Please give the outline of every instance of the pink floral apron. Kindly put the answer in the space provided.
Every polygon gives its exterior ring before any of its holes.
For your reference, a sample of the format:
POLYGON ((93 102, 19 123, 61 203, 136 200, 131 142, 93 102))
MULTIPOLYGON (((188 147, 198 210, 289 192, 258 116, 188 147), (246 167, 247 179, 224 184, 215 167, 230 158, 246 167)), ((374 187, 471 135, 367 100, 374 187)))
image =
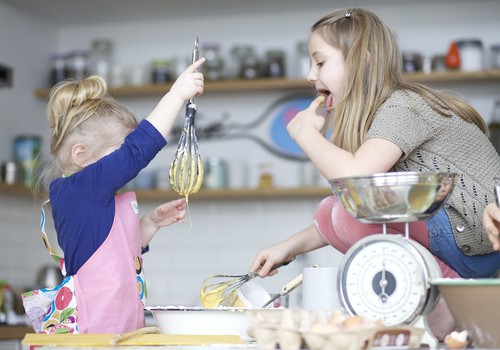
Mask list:
MULTIPOLYGON (((122 333, 144 327, 144 307, 146 300, 146 289, 142 264, 140 233, 137 202, 133 191, 115 196, 115 215, 113 225, 107 238, 99 248, 79 270, 75 275, 65 277, 62 283, 54 288, 31 291, 23 295, 23 302, 28 318, 37 333, 122 333)), ((51 256, 58 264, 65 276, 64 261, 50 245, 44 228, 45 222, 45 213, 42 206, 41 230, 43 241, 51 256)))

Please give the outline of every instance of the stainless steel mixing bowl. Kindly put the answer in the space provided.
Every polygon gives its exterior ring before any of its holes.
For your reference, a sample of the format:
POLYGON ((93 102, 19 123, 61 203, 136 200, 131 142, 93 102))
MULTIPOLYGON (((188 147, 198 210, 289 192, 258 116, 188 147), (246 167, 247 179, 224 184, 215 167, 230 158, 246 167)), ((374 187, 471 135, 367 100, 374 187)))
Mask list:
POLYGON ((389 173, 381 173, 368 176, 350 177, 334 179, 329 181, 333 192, 352 216, 364 223, 389 222, 407 222, 424 220, 429 218, 442 207, 452 191, 454 187, 457 175, 453 173, 427 172, 391 172, 389 173))

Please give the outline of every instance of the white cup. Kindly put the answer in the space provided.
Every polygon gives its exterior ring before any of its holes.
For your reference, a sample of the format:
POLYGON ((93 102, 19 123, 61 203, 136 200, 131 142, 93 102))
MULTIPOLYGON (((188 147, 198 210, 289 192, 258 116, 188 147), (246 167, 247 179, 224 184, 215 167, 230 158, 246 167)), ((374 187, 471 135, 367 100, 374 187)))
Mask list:
POLYGON ((303 269, 303 283, 302 287, 303 291, 303 309, 315 312, 322 310, 331 313, 342 308, 338 294, 337 283, 338 268, 334 267, 308 267, 303 269))

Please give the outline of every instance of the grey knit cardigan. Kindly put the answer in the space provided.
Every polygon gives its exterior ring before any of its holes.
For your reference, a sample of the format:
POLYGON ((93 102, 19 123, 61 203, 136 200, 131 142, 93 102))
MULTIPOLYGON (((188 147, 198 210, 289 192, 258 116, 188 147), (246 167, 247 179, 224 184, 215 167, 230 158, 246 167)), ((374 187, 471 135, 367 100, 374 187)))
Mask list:
POLYGON ((493 252, 492 246, 484 231, 482 217, 485 206, 494 200, 494 176, 500 176, 500 157, 488 138, 475 124, 465 121, 457 116, 445 117, 435 112, 417 93, 399 90, 392 94, 377 112, 365 139, 382 138, 391 141, 401 148, 404 154, 394 167, 394 171, 417 171, 450 172, 458 174, 457 182, 453 191, 446 204, 445 209, 450 219, 456 243, 465 255, 478 255, 493 252))

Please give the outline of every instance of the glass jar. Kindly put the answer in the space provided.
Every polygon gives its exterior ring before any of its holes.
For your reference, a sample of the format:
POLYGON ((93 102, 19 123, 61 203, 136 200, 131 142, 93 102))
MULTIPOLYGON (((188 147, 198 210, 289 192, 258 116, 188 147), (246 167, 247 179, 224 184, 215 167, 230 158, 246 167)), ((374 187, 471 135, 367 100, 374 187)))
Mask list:
POLYGON ((232 50, 232 55, 234 59, 235 63, 235 77, 242 79, 251 79, 259 77, 260 74, 259 69, 259 60, 252 46, 238 45, 240 46, 235 46, 232 50))
POLYGON ((494 69, 500 68, 500 44, 495 44, 490 46, 490 67, 494 69))
POLYGON ((203 55, 206 60, 202 67, 204 75, 207 80, 219 80, 223 78, 224 72, 223 73, 224 65, 224 61, 220 53, 220 46, 216 43, 206 43, 202 45, 203 55))
POLYGON ((432 57, 431 62, 431 70, 435 72, 442 72, 446 70, 445 57, 444 55, 436 55, 432 57))
POLYGON ((412 52, 405 52, 402 54, 403 64, 403 68, 404 72, 410 73, 422 71, 423 67, 423 58, 421 54, 412 52))
POLYGON ((97 39, 92 42, 90 55, 89 62, 89 68, 90 74, 94 75, 98 75, 105 79, 108 83, 110 80, 112 68, 112 57, 113 41, 106 39, 97 39))
POLYGON ((306 41, 300 41, 297 45, 297 77, 306 79, 309 73, 310 68, 311 64, 309 56, 308 47, 308 42, 306 41))
POLYGON ((477 71, 483 69, 483 45, 481 40, 475 39, 469 40, 463 40, 457 41, 457 45, 460 53, 460 69, 463 71, 477 71))
POLYGON ((75 80, 81 80, 88 76, 89 69, 88 68, 88 64, 89 50, 83 49, 78 49, 80 50, 75 50, 70 53, 69 62, 69 67, 70 77, 75 80))
POLYGON ((211 156, 205 161, 204 172, 203 186, 208 189, 220 189, 228 187, 228 167, 226 162, 221 158, 217 156, 211 156))
POLYGON ((29 188, 34 184, 35 176, 38 164, 38 159, 41 148, 41 137, 34 135, 19 135, 14 140, 13 150, 14 156, 14 160, 19 167, 22 173, 22 183, 29 188))
POLYGON ((164 84, 172 80, 172 61, 168 60, 157 59, 151 62, 151 79, 153 84, 164 84))
POLYGON ((69 78, 70 76, 68 64, 67 59, 69 54, 65 53, 53 53, 50 57, 51 63, 49 83, 51 87, 52 86, 56 85, 56 84, 69 78))
POLYGON ((285 52, 282 50, 270 50, 266 52, 266 63, 265 76, 270 78, 279 77, 285 77, 285 52))
POLYGON ((274 184, 273 163, 260 163, 259 166, 259 170, 260 174, 259 175, 258 188, 262 189, 266 189, 273 188, 274 184))

